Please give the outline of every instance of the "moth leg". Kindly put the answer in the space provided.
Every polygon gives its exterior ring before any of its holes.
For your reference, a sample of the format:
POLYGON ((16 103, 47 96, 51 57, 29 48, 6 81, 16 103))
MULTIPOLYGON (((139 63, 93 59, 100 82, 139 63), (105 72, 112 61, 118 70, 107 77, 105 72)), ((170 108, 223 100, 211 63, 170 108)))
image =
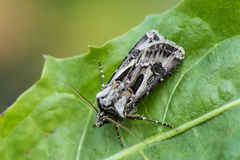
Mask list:
POLYGON ((140 117, 142 116, 135 114, 137 115, 128 115, 126 118, 134 120, 143 120, 150 121, 151 122, 160 124, 165 125, 170 127, 174 127, 172 125, 157 121, 145 118, 146 117, 140 117))
POLYGON ((120 138, 119 131, 119 126, 115 124, 115 129, 117 133, 118 140, 120 144, 122 147, 123 149, 124 147, 120 138))
POLYGON ((99 65, 102 78, 102 82, 101 91, 105 88, 104 83, 104 75, 102 67, 100 60, 98 61, 99 65))
POLYGON ((173 69, 173 71, 169 73, 168 77, 178 72, 179 71, 175 69, 174 71, 173 69))

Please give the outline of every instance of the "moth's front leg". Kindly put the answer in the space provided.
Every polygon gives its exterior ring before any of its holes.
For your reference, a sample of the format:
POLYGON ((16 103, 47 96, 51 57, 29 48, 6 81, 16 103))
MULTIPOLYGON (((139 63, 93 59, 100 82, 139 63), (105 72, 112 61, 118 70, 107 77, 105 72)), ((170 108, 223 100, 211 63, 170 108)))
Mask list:
POLYGON ((169 77, 174 74, 178 72, 177 68, 176 70, 175 68, 172 72, 171 71, 167 77, 169 77))
POLYGON ((141 117, 140 115, 136 114, 134 115, 128 115, 126 118, 134 120, 144 120, 156 123, 164 125, 171 127, 173 127, 173 126, 168 124, 153 120, 145 118, 146 117, 141 117))
POLYGON ((104 83, 104 75, 102 67, 100 60, 98 61, 99 65, 102 78, 102 82, 101 91, 105 88, 104 83))
POLYGON ((117 135, 119 142, 122 147, 123 149, 124 147, 121 141, 119 133, 119 127, 116 123, 115 125, 115 129, 117 133, 117 135))

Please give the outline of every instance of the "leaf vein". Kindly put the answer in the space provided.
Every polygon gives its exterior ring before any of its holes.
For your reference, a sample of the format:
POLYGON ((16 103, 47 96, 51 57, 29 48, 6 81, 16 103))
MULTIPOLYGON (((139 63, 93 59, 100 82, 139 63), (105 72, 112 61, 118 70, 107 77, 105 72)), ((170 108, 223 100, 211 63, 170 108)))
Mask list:
POLYGON ((87 118, 87 121, 84 128, 81 139, 79 143, 79 145, 76 159, 79 160, 80 154, 80 153, 84 139, 87 129, 87 127, 89 123, 90 119, 93 109, 90 109, 89 114, 87 118))
POLYGON ((200 141, 199 138, 198 134, 197 134, 193 128, 191 128, 191 129, 195 135, 197 140, 199 143, 199 145, 201 149, 201 154, 203 160, 203 149, 200 141))
POLYGON ((139 149, 139 151, 145 160, 149 160, 147 157, 144 153, 142 149, 139 149))

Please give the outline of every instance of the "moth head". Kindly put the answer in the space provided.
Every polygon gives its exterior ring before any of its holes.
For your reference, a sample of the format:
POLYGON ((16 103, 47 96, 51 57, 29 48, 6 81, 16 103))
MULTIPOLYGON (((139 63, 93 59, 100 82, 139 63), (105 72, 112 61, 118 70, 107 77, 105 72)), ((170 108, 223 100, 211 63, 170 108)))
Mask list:
POLYGON ((96 120, 95 125, 95 126, 100 127, 104 125, 105 123, 109 123, 109 121, 105 118, 107 117, 104 112, 98 111, 96 120))

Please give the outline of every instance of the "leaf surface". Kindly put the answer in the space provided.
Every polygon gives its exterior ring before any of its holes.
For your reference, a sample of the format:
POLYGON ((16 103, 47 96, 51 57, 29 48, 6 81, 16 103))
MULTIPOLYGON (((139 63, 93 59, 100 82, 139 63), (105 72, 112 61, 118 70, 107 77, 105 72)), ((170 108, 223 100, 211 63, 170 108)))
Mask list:
POLYGON ((41 79, 18 98, 16 102, 0 116, 0 159, 46 159, 240 159, 240 106, 240 53, 240 37, 239 16, 240 2, 232 0, 228 1, 220 0, 216 1, 198 0, 185 0, 170 10, 160 15, 150 15, 138 26, 123 35, 108 42, 101 47, 90 46, 90 53, 70 58, 61 59, 45 56, 46 59, 41 79), (101 77, 97 60, 102 62, 106 81, 109 79, 126 55, 131 49, 146 32, 155 29, 166 38, 183 47, 187 54, 182 62, 178 67, 178 72, 161 83, 139 104, 137 113, 146 117, 173 125, 174 129, 143 121, 137 121, 125 120, 122 124, 134 132, 145 141, 141 142, 123 129, 120 132, 125 149, 120 148, 113 123, 99 128, 92 128, 96 118, 95 111, 57 78, 59 77, 76 89, 97 108, 95 96, 101 89, 101 77))

